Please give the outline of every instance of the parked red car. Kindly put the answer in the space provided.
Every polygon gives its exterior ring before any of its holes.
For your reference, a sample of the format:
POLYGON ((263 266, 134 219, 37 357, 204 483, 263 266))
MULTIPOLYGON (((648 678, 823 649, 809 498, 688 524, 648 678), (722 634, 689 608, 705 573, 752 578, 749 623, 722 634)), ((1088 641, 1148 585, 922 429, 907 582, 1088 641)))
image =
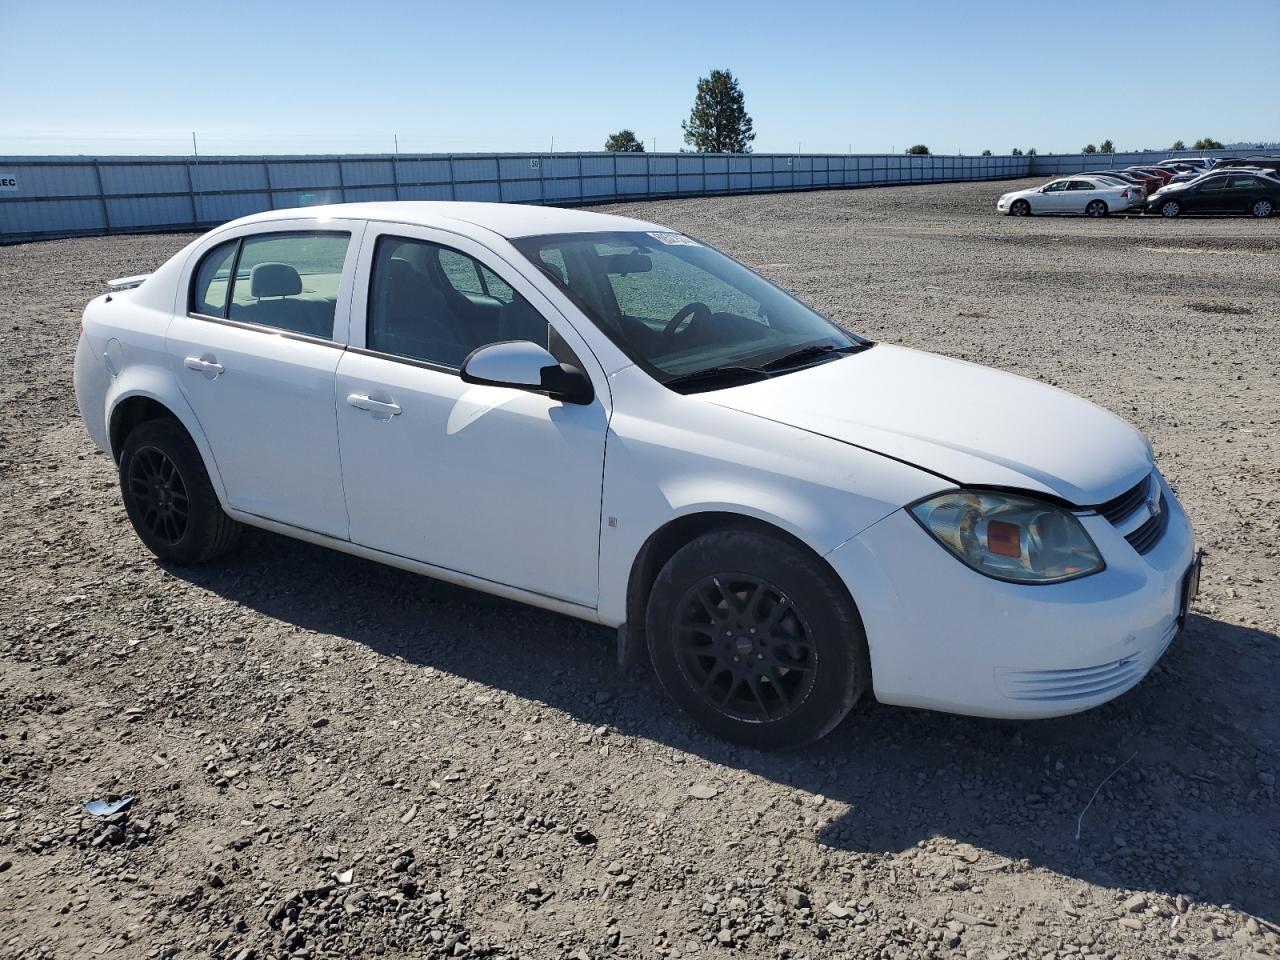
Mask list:
POLYGON ((1174 175, 1174 171, 1154 166, 1134 166, 1126 169, 1142 172, 1154 177, 1158 178, 1162 185, 1172 179, 1174 175))
POLYGON ((1148 196, 1164 185, 1166 181, 1164 178, 1138 168, 1129 168, 1115 172, 1135 178, 1142 184, 1148 196))

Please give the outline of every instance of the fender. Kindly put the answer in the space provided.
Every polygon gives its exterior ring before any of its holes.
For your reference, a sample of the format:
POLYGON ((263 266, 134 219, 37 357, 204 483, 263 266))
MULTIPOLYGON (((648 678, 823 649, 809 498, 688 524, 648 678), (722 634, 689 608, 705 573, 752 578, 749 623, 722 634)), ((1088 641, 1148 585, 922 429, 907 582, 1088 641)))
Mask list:
POLYGON ((821 557, 912 499, 938 490, 939 478, 914 467, 838 441, 708 401, 696 395, 683 396, 672 393, 633 367, 613 377, 616 406, 607 438, 601 520, 599 614, 602 622, 616 627, 627 620, 627 598, 636 559, 655 532, 700 514, 740 516, 778 529, 821 557), (796 462, 808 465, 801 475, 793 469, 796 462), (626 414, 627 409, 645 411, 643 416, 626 414))
MULTIPOLYGON (((112 419, 120 404, 133 397, 145 397, 158 403, 170 411, 192 438, 201 456, 213 487, 224 510, 229 509, 224 484, 203 429, 170 370, 151 364, 127 366, 110 384, 105 398, 108 444, 112 419)), ((107 449, 109 454, 118 458, 118 451, 107 449)))

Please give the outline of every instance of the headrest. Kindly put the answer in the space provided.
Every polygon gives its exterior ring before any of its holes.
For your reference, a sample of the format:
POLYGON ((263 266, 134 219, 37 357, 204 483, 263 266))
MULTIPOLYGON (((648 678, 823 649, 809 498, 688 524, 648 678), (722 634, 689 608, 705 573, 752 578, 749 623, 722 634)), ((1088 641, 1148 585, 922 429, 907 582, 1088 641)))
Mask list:
POLYGON ((302 293, 302 284, 300 276, 295 268, 287 264, 275 262, 264 262, 253 266, 250 273, 251 295, 256 298, 292 296, 302 293))

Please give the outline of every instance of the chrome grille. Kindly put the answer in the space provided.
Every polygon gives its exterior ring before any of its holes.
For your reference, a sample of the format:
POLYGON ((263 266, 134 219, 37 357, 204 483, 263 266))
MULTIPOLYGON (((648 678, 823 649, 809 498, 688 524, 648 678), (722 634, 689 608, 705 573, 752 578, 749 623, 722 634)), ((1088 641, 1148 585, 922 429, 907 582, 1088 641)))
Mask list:
POLYGON ((1149 474, 1133 487, 1109 501, 1098 506, 1096 511, 1115 526, 1127 518, 1144 503, 1153 481, 1153 476, 1149 474))
POLYGON ((1154 470, 1133 487, 1116 497, 1096 507, 1097 512, 1120 530, 1127 541, 1140 555, 1149 552, 1160 540, 1168 526, 1168 506, 1154 470))
POLYGON ((1126 540, 1131 544, 1138 553, 1143 554, 1148 552, 1156 545, 1167 528, 1169 515, 1165 499, 1162 494, 1159 500, 1159 512, 1149 518, 1141 525, 1126 536, 1126 540))

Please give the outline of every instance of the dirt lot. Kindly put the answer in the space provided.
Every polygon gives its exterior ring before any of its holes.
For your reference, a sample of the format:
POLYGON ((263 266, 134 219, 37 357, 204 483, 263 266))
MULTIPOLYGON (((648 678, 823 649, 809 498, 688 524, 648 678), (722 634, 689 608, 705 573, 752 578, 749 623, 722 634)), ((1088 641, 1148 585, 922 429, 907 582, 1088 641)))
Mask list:
POLYGON ((997 183, 635 204, 613 209, 683 228, 722 246, 866 335, 989 363, 1077 391, 1146 430, 1209 551, 1202 595, 1188 629, 1147 681, 1109 706, 1071 719, 1009 725, 865 704, 827 741, 799 754, 761 756, 709 740, 674 712, 648 673, 619 676, 610 633, 262 533, 226 562, 196 571, 160 568, 129 531, 108 459, 93 451, 77 419, 70 377, 79 311, 106 278, 153 269, 188 238, 160 236, 63 241, 0 249, 0 301, 5 329, 0 419, 0 957, 589 957, 1233 957, 1280 956, 1280 709, 1280 450, 1280 220, 1004 219, 993 212, 997 183), (83 812, 86 799, 134 794, 130 810, 103 821, 83 812))

